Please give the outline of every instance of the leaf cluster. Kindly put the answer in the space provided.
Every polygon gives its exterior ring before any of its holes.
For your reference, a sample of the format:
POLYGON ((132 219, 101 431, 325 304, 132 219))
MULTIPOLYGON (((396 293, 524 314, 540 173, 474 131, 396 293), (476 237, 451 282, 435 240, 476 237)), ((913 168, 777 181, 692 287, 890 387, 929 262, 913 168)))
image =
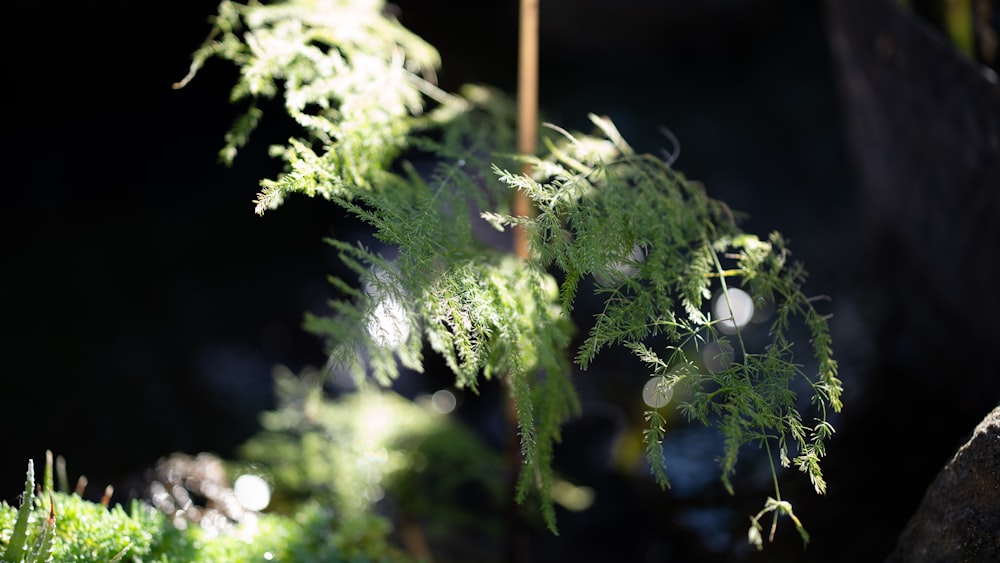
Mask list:
MULTIPOLYGON (((514 121, 511 103, 488 88, 468 86, 461 95, 440 92, 426 77, 437 61, 434 51, 387 15, 379 2, 321 4, 304 0, 270 5, 221 3, 211 38, 194 54, 193 73, 214 55, 235 62, 242 70, 231 99, 252 101, 282 94, 287 112, 301 125, 301 135, 270 151, 287 162, 287 170, 277 180, 264 180, 256 202, 258 214, 279 205, 289 193, 323 196, 370 225, 380 243, 395 250, 393 260, 356 243, 329 240, 360 281, 330 280, 346 297, 332 304, 333 315, 307 315, 306 326, 330 341, 330 364, 351 371, 359 381, 369 376, 385 385, 398 375, 399 366, 422 371, 424 345, 440 355, 456 375, 456 386, 476 389, 480 378, 505 378, 516 408, 525 466, 518 488, 521 499, 535 483, 546 493, 552 485, 551 462, 561 423, 579 409, 565 354, 572 330, 557 301, 553 277, 537 265, 521 263, 507 251, 476 235, 480 209, 507 210, 509 196, 488 170, 494 154, 511 149, 514 121), (412 161, 421 156, 434 159, 430 174, 420 171, 412 161), (409 159, 396 159, 407 150, 409 159)), ((229 134, 223 156, 230 160, 260 119, 259 107, 253 103, 229 134)), ((543 508, 554 524, 551 500, 543 508)))
MULTIPOLYGON (((609 120, 591 114, 595 134, 573 134, 553 126, 559 137, 547 140, 547 157, 524 156, 534 174, 517 174, 494 167, 502 182, 529 195, 539 212, 533 217, 490 215, 498 227, 520 226, 528 230, 535 261, 557 267, 565 276, 560 291, 564 308, 571 308, 581 279, 597 279, 596 292, 603 306, 575 358, 584 369, 604 347, 623 344, 647 364, 662 389, 687 388, 691 398, 678 407, 691 419, 716 426, 725 438, 725 452, 720 460, 723 480, 729 491, 740 451, 746 444, 776 445, 781 465, 793 464, 807 474, 817 493, 824 493, 826 487, 819 464, 834 429, 827 419, 827 408, 839 412, 841 387, 826 320, 801 289, 806 277, 802 265, 792 262, 781 235, 774 232, 766 241, 740 231, 727 207, 657 157, 635 153, 609 120), (760 351, 751 349, 743 340, 740 327, 735 325, 728 291, 738 283, 762 305, 773 303, 777 309, 769 331, 770 341, 760 351), (724 329, 734 332, 739 347, 721 369, 709 370, 693 361, 686 352, 712 342, 730 348, 724 329), (816 375, 806 375, 794 361, 791 322, 796 317, 804 319, 818 366, 816 375), (799 379, 807 381, 816 417, 811 425, 804 422, 793 384, 799 379), (715 290, 729 312, 715 318, 703 308, 715 290), (661 335, 668 343, 660 353, 646 343, 661 335)), ((668 486, 661 446, 665 420, 656 410, 645 413, 649 426, 644 435, 650 467, 662 486, 668 486)))
POLYGON ((241 74, 229 97, 233 103, 247 103, 244 115, 232 126, 220 155, 224 162, 231 163, 264 116, 259 102, 282 95, 284 111, 304 130, 301 136, 290 138, 286 146, 272 146, 272 155, 285 160, 289 170, 276 180, 265 180, 256 202, 257 213, 279 206, 287 192, 298 192, 325 197, 348 196, 356 189, 376 189, 381 172, 400 152, 411 129, 441 119, 464 104, 461 99, 440 90, 428 78, 441 61, 436 50, 386 14, 384 2, 373 0, 358 2, 320 2, 316 0, 295 0, 270 4, 252 2, 246 5, 224 0, 220 3, 209 38, 193 55, 190 73, 174 87, 184 87, 210 58, 221 58, 237 65, 241 74), (436 99, 439 107, 432 115, 423 116, 427 98, 436 99))
MULTIPOLYGON (((251 105, 229 134, 222 156, 230 162, 261 118, 257 100, 281 96, 287 112, 300 127, 299 135, 270 151, 286 163, 286 171, 275 180, 264 180, 255 206, 258 213, 277 207, 289 193, 321 196, 367 224, 388 254, 346 240, 328 240, 358 280, 330 279, 343 294, 327 315, 307 315, 306 328, 328 339, 331 366, 386 386, 405 368, 422 371, 425 347, 439 355, 455 375, 455 385, 475 391, 480 381, 499 377, 507 384, 517 415, 524 464, 517 487, 521 501, 534 486, 542 493, 542 511, 551 530, 556 531, 551 494, 553 453, 563 423, 580 409, 570 378, 573 363, 585 370, 606 347, 625 346, 647 364, 662 391, 686 389, 689 397, 679 407, 690 419, 717 426, 725 438, 723 479, 729 489, 740 449, 749 443, 776 447, 779 461, 805 471, 819 494, 826 490, 819 464, 832 431, 826 409, 839 410, 841 388, 826 320, 802 290, 805 270, 792 260, 779 233, 763 239, 741 232, 730 209, 659 158, 635 152, 609 120, 592 115, 593 134, 573 134, 552 125, 541 155, 513 155, 513 104, 487 87, 467 87, 459 94, 443 92, 432 83, 438 53, 403 27, 378 1, 330 2, 307 0, 245 5, 223 0, 209 40, 194 55, 192 75, 211 57, 227 58, 241 70, 231 98, 251 105), (737 326, 734 346, 721 332, 735 323, 728 292, 737 284, 776 309, 768 344, 759 350, 746 345, 737 326), (585 282, 594 281, 602 308, 575 354, 569 348, 575 329, 569 317, 585 282), (804 318, 819 369, 808 375, 794 361, 791 322, 804 318), (512 228, 526 229, 532 257, 521 260, 483 234, 489 224, 507 236, 512 228), (715 342, 733 354, 721 370, 708 370, 688 357, 688 351, 715 342), (537 214, 514 217, 509 204, 514 190, 529 196, 537 214), (730 314, 713 317, 705 308, 714 291, 724 297, 730 314), (812 394, 804 410, 793 389, 796 381, 805 381, 812 394), (816 417, 807 424, 801 412, 811 409, 816 417)), ((663 487, 668 485, 661 445, 666 420, 655 408, 647 412, 646 448, 652 471, 663 487)), ((776 489, 775 513, 790 513, 776 489)))

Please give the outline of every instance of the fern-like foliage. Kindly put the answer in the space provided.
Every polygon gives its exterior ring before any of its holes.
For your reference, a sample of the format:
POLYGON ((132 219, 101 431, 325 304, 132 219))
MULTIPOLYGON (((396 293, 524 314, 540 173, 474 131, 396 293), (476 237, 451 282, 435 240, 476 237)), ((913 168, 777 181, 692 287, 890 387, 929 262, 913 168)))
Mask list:
POLYGON ((231 163, 263 117, 257 101, 283 95, 285 112, 303 127, 303 136, 290 139, 287 146, 274 146, 271 151, 288 163, 288 171, 278 179, 262 181, 263 189, 255 203, 258 214, 278 206, 289 191, 329 197, 350 196, 355 190, 377 187, 381 172, 399 153, 409 132, 427 119, 423 114, 427 96, 438 101, 441 115, 461 109, 463 100, 440 90, 427 78, 440 63, 437 51, 386 14, 384 2, 373 0, 351 1, 294 0, 266 5, 255 2, 245 5, 224 0, 219 6, 210 38, 194 53, 190 73, 174 87, 183 87, 211 57, 220 57, 239 65, 241 77, 231 93, 231 102, 249 101, 249 108, 228 133, 221 157, 231 163))
MULTIPOLYGON (((826 321, 800 289, 806 273, 791 260, 778 233, 765 240, 740 232, 727 207, 658 158, 635 153, 610 121, 592 116, 596 134, 572 134, 553 126, 545 155, 513 155, 514 122, 511 102, 485 87, 467 87, 458 94, 442 92, 432 82, 439 55, 387 13, 382 1, 306 0, 244 5, 223 0, 209 39, 195 54, 188 80, 213 56, 228 59, 241 69, 231 100, 250 103, 229 134, 221 157, 230 163, 261 118, 259 99, 283 96, 285 110, 301 127, 299 135, 270 151, 288 165, 276 180, 263 180, 255 211, 274 209, 291 193, 321 196, 370 225, 378 240, 393 251, 390 258, 353 241, 329 240, 360 281, 331 280, 345 295, 326 316, 307 315, 306 327, 329 340, 331 363, 384 385, 396 378, 400 366, 422 371, 425 346, 441 356, 454 373, 457 386, 475 389, 481 379, 503 378, 515 404, 524 461, 517 489, 519 501, 537 486, 548 526, 555 533, 551 462, 562 424, 580 408, 571 380, 571 313, 583 281, 595 278, 604 307, 574 357, 584 370, 605 347, 626 346, 648 365, 663 389, 689 388, 689 399, 680 408, 692 419, 718 426, 726 441, 722 476, 728 488, 743 444, 775 445, 783 464, 794 450, 794 461, 821 494, 826 487, 818 464, 832 429, 826 419, 827 408, 840 409, 840 390, 826 321), (740 283, 759 300, 778 304, 770 342, 761 352, 745 346, 737 329, 738 354, 723 370, 707 371, 688 358, 684 350, 710 342, 725 342, 718 330, 731 317, 714 318, 704 310, 714 288, 727 295, 731 283, 740 283), (481 235, 484 220, 502 231, 521 226, 530 236, 532 258, 522 261, 481 235), (804 317, 820 367, 813 377, 793 363, 790 322, 804 317), (791 382, 802 378, 811 386, 816 423, 804 423, 791 382), (511 189, 524 192, 538 211, 531 218, 510 215, 511 189), (670 343, 661 351, 651 343, 660 337, 670 343), (418 164, 433 161, 430 173, 418 164)), ((668 485, 661 446, 666 419, 654 408, 647 413, 646 447, 653 473, 663 486, 668 485)), ((792 514, 778 490, 771 511, 792 514)))
MULTIPOLYGON (((819 462, 833 429, 827 418, 827 409, 841 410, 841 387, 826 320, 801 289, 806 274, 800 264, 791 262, 782 237, 775 232, 766 240, 739 231, 728 208, 654 156, 634 153, 610 121, 591 114, 595 135, 573 135, 554 126, 561 136, 547 142, 549 153, 546 157, 521 156, 535 172, 530 176, 493 167, 502 182, 529 195, 539 212, 533 218, 490 214, 491 222, 500 227, 519 225, 528 230, 535 261, 558 267, 565 276, 560 293, 565 308, 571 307, 581 279, 591 276, 599 281, 597 292, 603 306, 575 359, 584 369, 604 347, 623 344, 648 366, 662 389, 687 388, 691 398, 679 406, 690 419, 717 426, 726 441, 721 463, 723 484, 732 492, 731 480, 741 448, 750 443, 777 447, 780 463, 789 465, 789 451, 795 451, 794 465, 807 474, 818 494, 826 489, 819 462), (739 282, 761 303, 777 303, 769 334, 772 341, 760 351, 750 350, 734 322, 728 287, 739 282), (738 345, 736 359, 716 371, 699 367, 685 351, 709 342, 726 343, 719 325, 733 328, 738 345), (794 361, 790 325, 795 316, 805 320, 818 366, 816 375, 806 375, 794 361), (809 383, 817 416, 813 425, 804 424, 793 386, 798 377, 809 383), (729 313, 715 319, 703 309, 717 285, 729 313), (669 343, 661 354, 645 343, 662 335, 669 343), (734 267, 724 268, 722 260, 734 262, 734 267)), ((661 445, 666 420, 655 410, 646 413, 645 445, 653 473, 663 487, 668 486, 661 445)))
POLYGON ((350 241, 329 240, 360 279, 360 287, 334 279, 347 299, 332 304, 335 314, 322 317, 307 315, 307 328, 330 339, 331 364, 349 369, 360 380, 369 375, 382 385, 398 376, 398 362, 409 369, 422 370, 424 344, 441 355, 455 373, 457 386, 475 389, 479 378, 504 377, 513 396, 525 464, 517 490, 523 499, 533 484, 541 487, 547 521, 554 532, 551 461, 562 423, 579 408, 565 352, 572 330, 556 298, 556 283, 549 273, 477 238, 472 225, 480 209, 507 210, 509 195, 488 171, 493 153, 512 149, 514 119, 510 103, 484 87, 467 87, 461 95, 443 93, 425 78, 437 64, 437 53, 386 14, 382 2, 323 2, 303 0, 270 5, 221 3, 210 40, 194 54, 193 74, 213 55, 235 62, 242 71, 231 100, 251 99, 251 106, 228 135, 222 158, 230 162, 262 115, 255 100, 283 94, 286 110, 302 127, 302 135, 270 151, 287 162, 287 171, 276 180, 264 180, 256 204, 258 214, 279 205, 288 193, 324 196, 371 225, 379 241, 396 249, 393 261, 350 241), (439 164, 424 178, 409 161, 397 162, 405 150, 433 156, 439 164))

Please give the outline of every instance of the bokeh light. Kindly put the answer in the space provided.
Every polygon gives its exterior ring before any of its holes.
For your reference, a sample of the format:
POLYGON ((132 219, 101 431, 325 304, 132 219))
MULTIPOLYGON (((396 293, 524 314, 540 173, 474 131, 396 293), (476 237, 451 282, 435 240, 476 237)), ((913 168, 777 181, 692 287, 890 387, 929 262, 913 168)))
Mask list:
POLYGON ((723 345, 718 341, 712 341, 703 346, 701 350, 702 361, 706 369, 713 373, 718 373, 726 369, 733 360, 733 354, 731 348, 727 345, 723 345))
POLYGON ((660 376, 651 376, 642 389, 643 402, 651 408, 660 408, 668 404, 672 398, 673 394, 673 387, 668 381, 666 377, 660 376))
POLYGON ((594 504, 595 492, 591 487, 575 485, 565 480, 557 480, 552 487, 552 494, 553 500, 568 510, 576 512, 582 511, 587 509, 594 504))
POLYGON ((245 474, 238 477, 235 481, 233 487, 234 492, 240 505, 249 510, 258 511, 264 510, 270 504, 271 489, 269 485, 264 479, 257 475, 251 474, 245 474))
POLYGON ((746 292, 738 288, 729 288, 727 292, 720 292, 715 298, 712 311, 714 318, 718 320, 718 326, 721 331, 727 334, 733 334, 748 323, 754 316, 755 307, 751 296, 746 292), (726 297, 728 293, 728 301, 726 297))
POLYGON ((645 250, 639 245, 635 245, 629 255, 623 260, 611 265, 607 274, 595 274, 595 280, 599 285, 607 287, 616 285, 625 279, 634 275, 638 270, 635 264, 640 264, 645 260, 646 254, 645 250))
POLYGON ((442 389, 435 392, 431 397, 431 404, 435 411, 444 414, 449 414, 456 408, 457 400, 454 394, 450 390, 442 389))
POLYGON ((398 300, 390 296, 385 296, 376 304, 369 317, 367 329, 371 338, 380 345, 395 350, 408 339, 410 332, 409 320, 406 310, 398 300))

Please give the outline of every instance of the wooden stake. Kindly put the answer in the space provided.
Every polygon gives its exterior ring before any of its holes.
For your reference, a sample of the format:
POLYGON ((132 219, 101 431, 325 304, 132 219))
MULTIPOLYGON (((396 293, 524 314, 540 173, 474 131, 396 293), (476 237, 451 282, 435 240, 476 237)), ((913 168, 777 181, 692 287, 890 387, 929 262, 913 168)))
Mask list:
MULTIPOLYGON (((539 0, 520 0, 518 80, 517 106, 518 110, 518 152, 522 154, 535 154, 537 147, 538 94, 538 62, 539 0)), ((527 216, 533 213, 531 201, 519 190, 515 195, 513 214, 517 216, 527 216)), ((522 228, 518 227, 514 229, 515 251, 518 256, 525 259, 529 257, 529 249, 526 234, 522 228)), ((526 164, 523 173, 531 174, 531 166, 526 164)))
MULTIPOLYGON (((535 154, 537 146, 538 92, 538 58, 539 0, 520 0, 517 107, 518 111, 517 132, 517 151, 522 154, 535 154)), ((506 562, 511 563, 525 563, 531 560, 530 532, 526 529, 514 498, 516 485, 519 473, 523 469, 516 411, 512 391, 509 387, 506 397, 507 447, 508 476, 509 480, 509 508, 507 516, 508 536, 506 562)), ((524 261, 531 257, 527 234, 521 226, 515 226, 514 237, 515 254, 524 261)), ((514 193, 513 216, 529 216, 533 214, 532 202, 522 191, 514 193)), ((527 163, 521 171, 529 176, 533 170, 527 163)))

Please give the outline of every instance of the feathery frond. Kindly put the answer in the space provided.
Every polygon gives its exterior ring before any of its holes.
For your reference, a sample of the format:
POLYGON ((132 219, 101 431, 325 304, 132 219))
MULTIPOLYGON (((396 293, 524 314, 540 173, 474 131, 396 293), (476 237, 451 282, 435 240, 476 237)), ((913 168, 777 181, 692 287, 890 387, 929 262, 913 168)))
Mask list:
MULTIPOLYGON (((232 61, 241 71, 230 98, 250 107, 227 136, 222 158, 230 163, 262 118, 259 100, 280 97, 299 130, 285 145, 270 149, 287 167, 277 179, 262 180, 255 211, 277 208, 290 193, 322 197, 369 225, 378 241, 393 251, 393 260, 351 241, 330 240, 359 283, 332 280, 343 296, 326 316, 307 315, 306 328, 328 339, 331 363, 351 372, 359 383, 390 384, 402 366, 421 371, 425 345, 445 360, 458 386, 476 390, 481 380, 504 378, 515 404, 524 463, 516 489, 519 502, 533 489, 541 491, 542 511, 550 530, 557 531, 551 495, 553 454, 563 424, 581 408, 570 378, 571 358, 585 370, 606 347, 625 346, 649 367, 663 391, 686 390, 677 408, 690 419, 715 426, 723 436, 722 479, 729 491, 740 451, 749 443, 776 450, 781 465, 796 464, 820 494, 826 489, 819 463, 832 432, 826 409, 841 410, 841 387, 826 319, 803 292, 805 269, 793 260, 778 232, 763 240, 738 228, 731 210, 658 157, 635 153, 610 120, 591 115, 593 134, 572 133, 552 124, 541 155, 514 155, 514 105, 505 97, 484 87, 466 87, 458 95, 440 90, 432 81, 440 59, 434 49, 400 25, 377 0, 339 1, 303 0, 245 5, 223 0, 209 40, 195 53, 190 74, 177 84, 182 87, 212 56, 232 61), (729 297, 737 286, 776 308, 769 343, 759 350, 746 346, 729 297), (584 280, 593 280, 601 308, 578 350, 570 351, 571 314, 584 280), (523 226, 530 239, 530 259, 522 260, 482 236, 484 226, 502 231, 523 226), (796 318, 805 321, 818 371, 810 375, 794 362, 791 327, 796 318), (721 368, 708 370, 688 357, 688 347, 719 344, 721 368), (806 381, 816 426, 805 426, 794 383, 806 381), (538 212, 530 217, 511 215, 510 194, 524 192, 538 212), (720 292, 726 305, 722 315, 705 310, 713 292, 720 292), (531 175, 509 171, 529 163, 531 175), (651 345, 666 338, 662 352, 651 345)), ((660 405, 646 412, 645 449, 655 480, 668 487, 662 444, 667 429, 660 405)), ((791 516, 805 541, 809 538, 776 487, 776 495, 752 521, 751 539, 760 537, 757 519, 768 511, 791 516)))

